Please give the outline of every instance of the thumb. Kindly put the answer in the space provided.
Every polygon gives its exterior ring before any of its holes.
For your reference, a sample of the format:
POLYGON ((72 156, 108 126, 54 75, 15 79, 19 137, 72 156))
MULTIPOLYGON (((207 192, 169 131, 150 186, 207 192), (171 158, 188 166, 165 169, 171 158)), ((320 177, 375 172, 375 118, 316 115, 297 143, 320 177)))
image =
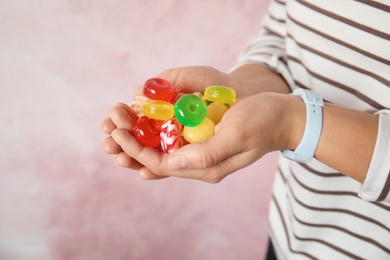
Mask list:
POLYGON ((205 169, 216 165, 228 158, 233 156, 240 152, 240 145, 234 142, 234 135, 228 131, 220 131, 209 139, 204 142, 200 143, 195 143, 184 146, 177 150, 169 156, 168 161, 168 165, 171 170, 175 171, 191 169, 205 169))

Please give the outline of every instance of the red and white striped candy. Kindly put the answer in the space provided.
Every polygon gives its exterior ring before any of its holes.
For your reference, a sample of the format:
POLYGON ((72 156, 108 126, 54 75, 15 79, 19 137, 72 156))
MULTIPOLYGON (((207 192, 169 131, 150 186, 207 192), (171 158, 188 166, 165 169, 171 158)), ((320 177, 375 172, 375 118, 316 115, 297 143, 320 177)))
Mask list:
POLYGON ((181 124, 174 119, 173 120, 169 120, 164 123, 161 127, 161 131, 160 136, 161 146, 162 150, 166 153, 171 153, 182 146, 183 146, 183 140, 181 136, 182 126, 181 124))

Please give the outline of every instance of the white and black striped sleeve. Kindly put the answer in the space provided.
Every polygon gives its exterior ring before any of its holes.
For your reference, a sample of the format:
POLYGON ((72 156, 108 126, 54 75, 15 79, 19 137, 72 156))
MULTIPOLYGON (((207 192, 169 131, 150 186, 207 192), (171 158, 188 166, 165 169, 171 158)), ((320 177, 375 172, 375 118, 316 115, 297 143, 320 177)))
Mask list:
POLYGON ((379 122, 377 138, 376 145, 368 172, 359 194, 360 197, 368 201, 379 201, 390 202, 390 110, 381 110, 376 113, 379 117, 379 122))
POLYGON ((262 29, 258 35, 241 53, 236 64, 232 69, 233 70, 238 67, 247 64, 255 63, 264 65, 283 76, 283 77, 288 84, 291 90, 294 88, 294 81, 288 68, 286 50, 285 48, 286 44, 285 40, 287 35, 286 26, 286 10, 284 1, 271 1, 269 8, 263 19, 262 29))

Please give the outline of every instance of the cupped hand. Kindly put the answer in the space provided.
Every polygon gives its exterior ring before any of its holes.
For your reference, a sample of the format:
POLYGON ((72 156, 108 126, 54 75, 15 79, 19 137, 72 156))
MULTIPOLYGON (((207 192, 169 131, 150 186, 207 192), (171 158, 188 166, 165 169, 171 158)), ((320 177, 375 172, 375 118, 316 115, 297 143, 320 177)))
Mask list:
MULTIPOLYGON (((211 67, 205 66, 195 66, 191 67, 185 67, 169 69, 155 76, 168 80, 174 85, 176 92, 190 93, 203 91, 208 85, 229 85, 229 75, 211 67)), ((103 151, 109 154, 115 155, 116 163, 120 166, 137 170, 144 166, 122 150, 121 146, 117 144, 110 134, 116 129, 122 129, 131 132, 132 130, 132 122, 135 120, 136 116, 128 105, 120 103, 111 108, 109 112, 110 116, 101 122, 101 129, 105 134, 109 135, 103 142, 103 151)), ((145 171, 145 174, 140 176, 145 179, 149 179, 162 178, 152 174, 148 174, 145 171)), ((142 90, 144 85, 140 85, 135 89, 134 96, 143 95, 142 90)))
MULTIPOLYGON (((253 117, 254 110, 248 106, 248 110, 239 108, 245 104, 240 102, 225 115, 223 120, 217 127, 217 134, 209 140, 201 144, 193 144, 182 148, 170 156, 149 148, 141 147, 132 135, 132 122, 137 118, 128 105, 120 103, 110 109, 110 117, 103 120, 100 126, 103 132, 109 135, 103 142, 103 149, 106 153, 115 155, 116 163, 120 166, 132 169, 138 170, 142 179, 159 179, 165 176, 176 176, 193 178, 213 182, 220 180, 225 176, 243 165, 247 165, 263 155, 259 152, 255 153, 253 149, 247 151, 248 147, 241 144, 249 138, 244 136, 248 131, 246 126, 244 132, 238 128, 249 125, 253 121, 244 119, 253 117), (182 175, 177 169, 180 162, 181 155, 188 156, 186 174, 182 175), (220 143, 226 146, 232 144, 230 149, 217 149, 220 143), (219 170, 221 174, 206 174, 205 172, 215 172, 219 170), (204 176, 195 174, 198 170, 204 172, 204 176), (245 154, 247 159, 244 164, 241 159, 245 154), (232 163, 237 160, 242 163, 237 165, 232 163), (225 143, 230 138, 235 139, 225 143), (242 115, 242 118, 238 117, 238 113, 242 115), (200 161, 200 165, 194 161, 200 161), (239 151, 239 147, 244 148, 239 151), (232 165, 230 167, 222 165, 232 165), (224 129, 221 133, 220 129, 224 129)), ((244 66, 229 74, 221 72, 211 67, 201 66, 176 68, 167 70, 156 76, 168 80, 174 85, 176 92, 190 93, 203 91, 208 85, 221 85, 230 87, 236 90, 237 97, 250 96, 260 92, 267 91, 267 88, 276 88, 280 85, 283 90, 283 83, 278 76, 259 65, 244 66), (254 75, 262 75, 259 80, 254 75)), ((134 96, 142 95, 143 84, 135 89, 134 96)), ((253 133, 257 133, 259 129, 252 129, 253 133)), ((251 97, 246 100, 256 99, 251 97)), ((187 164, 182 161, 183 166, 187 164)))
MULTIPOLYGON (((290 144, 289 136, 284 134, 291 126, 288 122, 294 122, 293 118, 286 116, 285 107, 289 98, 287 95, 270 93, 264 93, 251 96, 240 100, 226 112, 221 122, 217 125, 215 135, 202 143, 196 143, 187 145, 170 154, 163 153, 155 149, 140 145, 129 130, 124 128, 116 128, 111 134, 113 139, 129 157, 139 163, 139 171, 141 178, 152 179, 171 176, 201 180, 206 182, 215 183, 220 181, 230 174, 251 164, 269 152, 288 148, 290 144)), ((122 120, 128 120, 128 115, 123 114, 119 111, 113 111, 112 116, 118 119, 119 126, 122 120)))

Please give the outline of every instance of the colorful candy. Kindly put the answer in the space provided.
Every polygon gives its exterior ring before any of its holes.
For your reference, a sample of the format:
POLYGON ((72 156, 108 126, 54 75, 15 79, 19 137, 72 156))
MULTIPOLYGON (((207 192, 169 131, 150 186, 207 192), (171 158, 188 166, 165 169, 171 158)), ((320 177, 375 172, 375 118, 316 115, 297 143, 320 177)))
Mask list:
POLYGON ((192 126, 190 127, 196 126, 202 123, 205 118, 207 114, 207 107, 203 100, 199 96, 191 94, 187 94, 182 96, 176 103, 174 109, 174 113, 178 121, 182 124, 186 126, 192 126))
POLYGON ((150 100, 150 99, 144 96, 136 96, 132 102, 130 106, 131 108, 135 113, 135 114, 139 116, 137 117, 144 116, 143 109, 143 105, 146 100, 150 100))
POLYGON ((175 93, 174 87, 170 82, 164 79, 160 78, 151 78, 145 82, 143 92, 145 96, 151 99, 155 100, 159 100, 169 102, 176 96, 176 91, 175 93))
POLYGON ((158 120, 169 120, 173 118, 174 116, 174 106, 170 103, 164 101, 156 100, 146 100, 143 104, 143 111, 144 115, 150 118, 158 120))
POLYGON ((233 89, 221 86, 211 86, 206 88, 203 94, 196 92, 192 94, 178 93, 174 92, 174 87, 169 81, 159 78, 151 78, 145 82, 143 92, 145 96, 139 96, 135 97, 131 105, 131 109, 140 117, 133 124, 133 133, 138 142, 144 146, 155 148, 166 153, 171 153, 186 144, 205 141, 214 135, 215 131, 215 125, 220 122, 224 114, 228 109, 227 104, 235 103, 236 95, 233 89))
POLYGON ((203 94, 200 92, 196 92, 192 93, 192 94, 197 96, 201 98, 207 106, 208 103, 206 99, 205 99, 203 94))
POLYGON ((207 118, 208 118, 214 122, 216 124, 218 124, 221 120, 224 114, 228 109, 226 105, 224 103, 220 102, 216 101, 218 102, 211 103, 211 104, 207 106, 207 118))
POLYGON ((181 136, 182 128, 181 124, 179 123, 175 120, 167 120, 161 127, 160 139, 161 145, 162 150, 166 153, 171 153, 182 146, 183 146, 183 140, 181 136))
POLYGON ((214 135, 215 125, 213 121, 207 118, 205 118, 203 122, 199 125, 194 127, 184 126, 184 128, 182 134, 185 139, 186 140, 191 143, 202 142, 208 139, 214 135))
POLYGON ((209 101, 214 102, 218 101, 223 103, 230 104, 235 102, 236 100, 236 94, 234 90, 230 88, 222 86, 210 86, 205 89, 204 96, 204 98, 209 101))
POLYGON ((160 137, 161 127, 160 123, 156 120, 155 119, 151 119, 145 116, 140 116, 136 122, 135 120, 132 126, 133 132, 133 133, 138 142, 144 146, 155 148, 159 146, 160 144, 160 137))
POLYGON ((177 101, 178 100, 184 95, 186 94, 182 93, 177 93, 177 94, 171 101, 172 104, 175 104, 177 101))

